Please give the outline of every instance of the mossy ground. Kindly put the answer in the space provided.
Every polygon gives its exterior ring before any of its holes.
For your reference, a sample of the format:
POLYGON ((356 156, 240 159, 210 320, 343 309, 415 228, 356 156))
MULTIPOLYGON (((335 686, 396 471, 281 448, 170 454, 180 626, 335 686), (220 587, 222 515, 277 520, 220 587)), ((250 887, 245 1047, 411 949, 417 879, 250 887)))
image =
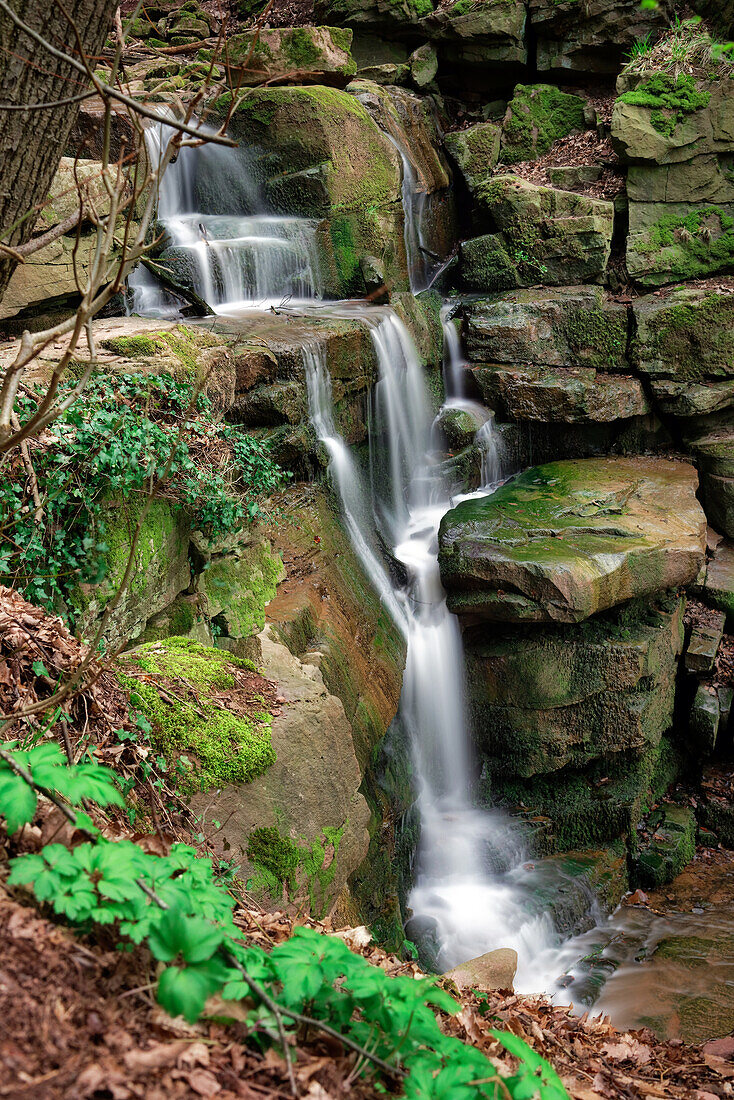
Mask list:
POLYGON ((128 660, 135 668, 118 674, 121 684, 130 692, 131 705, 152 724, 151 742, 167 757, 176 757, 191 766, 186 786, 190 789, 205 789, 229 783, 246 783, 264 772, 275 760, 271 742, 271 717, 264 698, 243 704, 237 693, 240 683, 236 672, 256 673, 255 666, 224 651, 204 646, 189 639, 175 637, 140 647, 128 660))

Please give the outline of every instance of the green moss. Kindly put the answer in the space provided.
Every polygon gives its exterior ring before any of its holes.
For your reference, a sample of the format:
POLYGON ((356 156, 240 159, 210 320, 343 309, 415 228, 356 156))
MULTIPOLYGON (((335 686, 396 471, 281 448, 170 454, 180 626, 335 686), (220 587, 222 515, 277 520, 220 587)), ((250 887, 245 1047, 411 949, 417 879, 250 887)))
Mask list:
POLYGON ((101 341, 101 346, 119 356, 132 359, 151 358, 155 356, 157 349, 156 339, 162 337, 164 333, 151 333, 149 334, 139 334, 128 336, 120 336, 106 339, 101 341))
POLYGON ((339 827, 322 826, 321 834, 310 845, 302 836, 298 844, 288 837, 282 835, 276 826, 253 829, 248 841, 247 855, 255 870, 255 876, 248 881, 248 889, 258 891, 266 890, 273 899, 281 899, 285 894, 290 901, 300 893, 307 893, 312 915, 323 915, 327 905, 329 888, 334 880, 340 843, 348 822, 339 827))
POLYGON ((533 159, 547 152, 555 141, 575 131, 584 129, 584 100, 577 96, 568 94, 551 85, 524 86, 520 84, 515 87, 513 98, 509 103, 502 136, 502 158, 507 164, 533 159))
POLYGON ((730 376, 734 362, 734 335, 732 302, 729 297, 712 293, 699 300, 674 304, 649 319, 650 345, 642 347, 645 359, 655 357, 667 364, 674 364, 675 377, 690 381, 717 375, 730 376))
POLYGON ((628 250, 646 257, 654 257, 654 272, 670 274, 667 280, 695 278, 713 272, 730 269, 734 264, 734 219, 720 207, 708 206, 691 211, 684 215, 671 213, 664 215, 653 225, 629 240, 628 250))
POLYGON ((597 292, 598 304, 592 307, 565 311, 560 327, 571 349, 577 352, 583 350, 585 363, 602 370, 610 368, 624 360, 627 348, 627 322, 626 315, 611 315, 603 309, 603 289, 597 292))
POLYGON ((246 783, 266 771, 275 761, 271 740, 271 717, 266 711, 255 711, 244 717, 234 714, 212 698, 215 693, 236 687, 232 666, 255 670, 253 663, 184 638, 168 638, 164 643, 156 642, 142 647, 129 659, 152 678, 175 682, 179 678, 186 689, 191 684, 197 690, 198 702, 193 704, 175 696, 175 687, 162 696, 153 681, 145 682, 119 672, 118 679, 130 693, 132 705, 146 717, 153 727, 151 740, 155 747, 167 756, 195 754, 199 763, 193 766, 188 787, 204 789, 228 783, 246 783))
POLYGON ((656 130, 666 136, 671 136, 680 122, 688 115, 708 105, 711 93, 698 90, 693 76, 687 73, 680 73, 675 77, 667 72, 656 72, 635 89, 624 93, 618 98, 621 102, 652 110, 651 123, 656 130))

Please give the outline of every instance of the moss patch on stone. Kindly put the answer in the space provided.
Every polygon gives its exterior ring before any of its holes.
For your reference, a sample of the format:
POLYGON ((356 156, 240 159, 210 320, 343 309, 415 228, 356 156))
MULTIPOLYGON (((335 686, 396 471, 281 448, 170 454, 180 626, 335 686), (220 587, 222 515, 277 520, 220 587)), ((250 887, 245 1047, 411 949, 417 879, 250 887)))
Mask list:
POLYGON ((271 743, 271 716, 263 702, 249 707, 246 714, 234 713, 217 699, 218 693, 235 691, 238 683, 232 669, 256 672, 253 663, 185 638, 174 637, 140 647, 129 659, 149 680, 118 672, 119 681, 130 693, 131 703, 152 725, 151 741, 163 755, 180 758, 189 753, 195 755, 187 785, 189 789, 206 789, 228 783, 246 783, 262 773, 276 760, 271 743), (165 694, 158 690, 157 683, 164 687, 165 694), (177 680, 181 695, 176 691, 177 680))
POLYGON ((323 915, 328 889, 335 877, 339 847, 348 822, 339 827, 323 826, 320 834, 310 845, 305 837, 299 837, 297 842, 282 834, 276 826, 259 827, 253 830, 248 840, 247 855, 255 870, 255 874, 248 882, 248 888, 258 891, 266 890, 274 900, 281 900, 284 896, 291 902, 301 893, 308 896, 311 911, 315 916, 323 915))
POLYGON ((619 97, 621 101, 633 106, 648 108, 652 111, 650 121, 654 129, 665 136, 671 136, 680 122, 688 115, 708 105, 711 97, 710 92, 699 90, 694 77, 688 73, 678 73, 675 77, 669 72, 656 72, 632 90, 627 91, 619 97))
POLYGON ((515 88, 513 97, 508 106, 503 126, 502 143, 502 160, 509 164, 534 159, 548 151, 555 141, 575 131, 584 129, 584 100, 577 96, 562 92, 553 85, 526 85, 518 84, 515 88))

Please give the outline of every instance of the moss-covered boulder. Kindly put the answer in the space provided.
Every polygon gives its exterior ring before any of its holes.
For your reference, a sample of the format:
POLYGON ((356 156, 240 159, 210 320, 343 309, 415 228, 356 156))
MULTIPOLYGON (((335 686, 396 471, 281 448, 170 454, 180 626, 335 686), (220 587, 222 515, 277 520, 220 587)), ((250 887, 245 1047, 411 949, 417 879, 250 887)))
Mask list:
POLYGON ((585 102, 581 97, 563 92, 554 85, 530 85, 518 84, 508 105, 502 127, 501 144, 501 159, 506 165, 535 159, 547 152, 556 140, 585 128, 585 102))
POLYGON ((631 203, 629 209, 629 232, 626 257, 627 268, 631 276, 643 285, 656 286, 683 280, 704 277, 713 273, 734 271, 734 204, 719 206, 706 202, 695 204, 681 203, 631 203))
POLYGON ((491 235, 466 244, 462 247, 462 277, 469 290, 503 290, 517 286, 546 285, 572 285, 580 283, 600 281, 610 255, 614 216, 613 203, 533 184, 517 176, 502 174, 482 184, 476 190, 476 217, 480 226, 493 231, 491 235), (488 254, 490 267, 483 276, 480 262, 483 251, 488 254))
POLYGON ((553 368, 542 365, 513 365, 476 364, 472 370, 484 400, 499 416, 510 420, 573 423, 610 422, 648 414, 650 406, 638 378, 600 372, 588 367, 553 368))
MULTIPOLYGON (((190 585, 191 573, 188 556, 191 527, 188 518, 164 499, 151 501, 142 521, 129 582, 108 618, 105 635, 108 646, 135 640, 143 633, 148 619, 168 606, 190 585)), ((80 585, 77 601, 82 611, 78 620, 78 630, 85 637, 93 636, 108 605, 118 591, 127 569, 133 537, 141 518, 143 504, 110 500, 103 513, 106 540, 109 546, 106 558, 106 576, 100 585, 80 585)))
POLYGON ((250 782, 275 762, 271 733, 274 688, 259 675, 252 662, 239 659, 224 651, 203 645, 189 638, 173 637, 143 645, 119 662, 117 676, 129 692, 133 708, 145 717, 152 728, 150 736, 154 747, 168 758, 171 771, 183 777, 183 784, 189 791, 250 782))
POLYGON ((695 495, 697 480, 695 469, 684 463, 651 458, 623 459, 607 458, 553 463, 529 469, 487 497, 464 502, 444 515, 439 534, 441 576, 448 593, 449 608, 467 618, 515 622, 576 622, 630 599, 693 581, 704 561, 706 519, 695 495))
POLYGON ((449 449, 453 451, 460 451, 473 444, 476 434, 486 421, 486 413, 482 414, 481 406, 474 407, 447 404, 440 411, 436 418, 435 426, 444 438, 449 449))
POLYGON ((352 31, 346 28, 303 26, 279 28, 260 28, 231 35, 227 37, 227 61, 230 68, 236 72, 235 82, 243 86, 258 85, 266 82, 299 83, 309 82, 340 87, 344 87, 356 72, 357 67, 351 55, 352 31))
POLYGON ((693 859, 695 852, 697 826, 694 811, 690 806, 664 803, 651 814, 645 823, 646 831, 636 848, 633 861, 632 885, 646 889, 656 889, 671 882, 693 859))
POLYGON ((470 632, 466 642, 470 711, 474 742, 491 775, 526 779, 567 769, 582 770, 599 759, 606 759, 611 767, 616 754, 641 755, 657 745, 672 723, 678 658, 683 646, 683 605, 681 599, 666 597, 639 601, 576 626, 554 626, 470 632))
POLYGON ((492 122, 481 122, 462 130, 448 133, 445 138, 446 149, 455 162, 470 193, 474 192, 479 184, 486 181, 490 177, 499 157, 501 127, 492 122))
POLYGON ((467 303, 464 308, 464 334, 468 358, 473 362, 508 364, 531 364, 561 367, 593 367, 606 372, 627 370, 627 311, 625 306, 615 301, 600 288, 579 286, 571 287, 511 291, 467 303))
MULTIPOLYGON (((381 132, 359 99, 335 88, 313 86, 278 88, 254 88, 241 101, 231 116, 230 131, 243 145, 259 150, 254 165, 268 207, 275 213, 323 219, 317 238, 321 271, 322 292, 327 296, 343 297, 366 292, 359 261, 365 256, 376 257, 383 267, 388 284, 396 289, 408 288, 401 199, 402 168, 399 153, 387 136, 381 132)), ((217 101, 218 110, 225 111, 230 102, 229 93, 217 101)))
POLYGON ((632 345, 632 359, 638 371, 647 375, 660 408, 666 414, 685 417, 700 416, 730 408, 734 403, 734 295, 715 290, 684 286, 674 289, 664 296, 648 295, 639 298, 633 303, 634 333, 632 345))

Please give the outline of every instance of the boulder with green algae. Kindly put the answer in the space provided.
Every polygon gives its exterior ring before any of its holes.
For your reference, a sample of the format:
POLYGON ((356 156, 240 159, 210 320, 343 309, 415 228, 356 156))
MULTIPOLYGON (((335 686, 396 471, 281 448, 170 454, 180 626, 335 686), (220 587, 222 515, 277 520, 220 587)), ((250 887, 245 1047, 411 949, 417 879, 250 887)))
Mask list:
MULTIPOLYGON (((584 282, 600 281, 609 259, 614 217, 613 203, 534 184, 510 174, 495 177, 479 185, 476 191, 476 219, 479 226, 496 232, 495 240, 509 260, 509 270, 498 278, 492 277, 484 288, 478 285, 481 280, 474 276, 472 289, 499 290, 532 285, 572 285, 584 282)), ((477 270, 478 265, 472 253, 472 267, 477 270)), ((493 238, 484 238, 484 248, 493 238)), ((461 260, 466 263, 466 245, 461 260)), ((499 268, 507 266, 504 259, 499 268)))
POLYGON ((623 753, 594 760, 585 768, 575 769, 570 767, 525 779, 501 775, 488 777, 481 799, 489 806, 501 806, 522 814, 534 832, 534 847, 541 852, 564 852, 577 848, 586 849, 605 844, 633 831, 643 815, 665 792, 680 773, 682 764, 680 751, 666 736, 642 752, 623 753))
POLYGON ((443 516, 439 534, 439 562, 450 609, 470 620, 521 622, 577 622, 624 601, 694 581, 704 560, 706 519, 696 497, 697 479, 695 469, 686 463, 650 458, 605 458, 558 462, 529 469, 487 497, 463 502, 443 516))
POLYGON ((427 43, 413 51, 408 60, 412 82, 418 89, 422 89, 431 84, 436 76, 438 69, 438 59, 435 48, 427 43))
POLYGON ((197 588, 208 618, 216 621, 221 632, 229 638, 246 638, 261 631, 265 624, 265 607, 275 597, 278 584, 285 578, 285 570, 280 556, 272 553, 269 542, 261 537, 248 538, 244 538, 229 552, 213 556, 196 580, 197 588))
POLYGON ((120 660, 117 669, 118 679, 131 694, 132 704, 152 725, 151 740, 155 748, 169 757, 185 757, 189 768, 188 786, 192 790, 216 787, 224 783, 248 783, 268 769, 275 761, 271 735, 272 717, 264 700, 251 699, 252 693, 259 685, 252 662, 241 660, 224 651, 203 645, 189 638, 173 637, 143 645, 120 660), (138 678, 139 671, 145 674, 143 679, 138 678))
POLYGON ((486 421, 486 414, 480 416, 480 406, 475 409, 458 406, 446 405, 440 411, 436 419, 436 426, 444 435, 449 448, 453 451, 458 451, 470 446, 474 441, 476 434, 486 421))
MULTIPOLYGON (((152 501, 143 520, 134 556, 130 580, 108 620, 105 632, 106 643, 111 646, 137 639, 143 633, 148 619, 169 606, 189 584, 191 575, 188 554, 191 526, 187 517, 163 499, 152 501)), ((83 636, 92 637, 108 604, 117 592, 127 568, 132 540, 143 509, 143 503, 109 501, 102 516, 106 526, 105 538, 110 548, 106 556, 106 576, 100 585, 79 585, 79 601, 84 609, 79 620, 79 631, 83 636)))
POLYGON ((482 631, 469 631, 465 643, 472 736, 477 751, 492 777, 528 778, 567 770, 580 771, 602 758, 610 763, 624 754, 645 755, 672 725, 676 672, 683 645, 683 601, 666 597, 639 601, 579 625, 495 629, 490 635, 482 631))
POLYGON ((497 124, 488 121, 475 124, 465 129, 448 133, 445 138, 446 149, 455 162, 470 193, 474 193, 478 185, 490 177, 499 158, 501 128, 497 124))
POLYGON ((555 141, 572 133, 585 129, 585 102, 581 97, 563 92, 554 85, 528 85, 518 84, 508 105, 502 127, 501 144, 501 159, 506 165, 536 159, 548 151, 555 141))
POLYGON ((646 295, 633 301, 634 334, 631 349, 631 357, 637 371, 647 376, 658 404, 664 413, 677 416, 701 416, 734 406, 734 295, 717 290, 683 286, 672 290, 664 296, 646 295))
POLYGON ((632 886, 647 889, 656 889, 671 882, 691 861, 695 855, 697 825, 694 811, 690 806, 664 803, 645 821, 647 836, 637 846, 633 857, 632 886))
POLYGON ((478 363, 517 364, 523 363, 561 367, 592 367, 604 371, 624 371, 630 369, 626 356, 628 323, 626 307, 612 299, 600 288, 588 286, 508 291, 491 297, 467 302, 464 308, 464 335, 469 361, 478 363))
POLYGON ((717 691, 712 685, 705 682, 699 682, 691 706, 689 718, 689 741, 697 759, 702 755, 708 757, 712 755, 716 747, 721 718, 719 697, 717 691))
POLYGON ((700 278, 719 272, 729 272, 734 265, 734 203, 720 205, 704 202, 696 204, 680 202, 676 203, 631 203, 629 210, 629 235, 627 241, 626 263, 630 275, 644 286, 656 286, 688 279, 700 278))
POLYGON ((648 414, 650 407, 639 379, 633 377, 604 373, 588 367, 569 367, 555 368, 542 365, 509 365, 477 364, 472 369, 483 399, 501 418, 510 420, 573 423, 610 422, 648 414))
POLYGON ((352 30, 345 28, 310 26, 301 27, 260 28, 231 35, 227 37, 227 63, 236 73, 236 81, 244 86, 261 84, 267 81, 297 79, 300 83, 306 77, 316 83, 343 87, 355 73, 357 68, 351 54, 352 30))
MULTIPOLYGON (((275 213, 323 219, 317 235, 323 294, 340 297, 365 293, 360 261, 365 254, 375 257, 382 264, 391 287, 408 289, 401 198, 402 164, 397 150, 356 97, 338 89, 320 86, 254 88, 239 102, 232 115, 229 130, 238 141, 259 151, 254 165, 267 204, 275 213)), ((219 111, 227 110, 232 100, 228 92, 216 101, 219 111)))

